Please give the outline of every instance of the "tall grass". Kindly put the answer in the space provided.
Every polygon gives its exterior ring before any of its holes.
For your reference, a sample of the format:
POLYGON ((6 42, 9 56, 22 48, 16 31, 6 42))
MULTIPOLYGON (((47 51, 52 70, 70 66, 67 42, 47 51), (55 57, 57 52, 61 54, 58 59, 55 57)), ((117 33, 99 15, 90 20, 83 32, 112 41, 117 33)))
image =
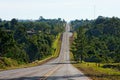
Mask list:
POLYGON ((17 61, 10 58, 2 57, 0 57, 0 69, 6 69, 8 67, 18 66, 18 62, 17 61))

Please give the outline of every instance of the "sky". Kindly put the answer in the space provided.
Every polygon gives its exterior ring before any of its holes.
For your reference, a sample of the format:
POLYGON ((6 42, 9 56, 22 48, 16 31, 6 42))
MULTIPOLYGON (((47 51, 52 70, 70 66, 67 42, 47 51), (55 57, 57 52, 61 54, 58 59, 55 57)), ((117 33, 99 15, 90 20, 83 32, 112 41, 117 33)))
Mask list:
POLYGON ((60 18, 64 19, 68 21, 76 19, 94 19, 98 17, 98 16, 113 17, 111 16, 120 17, 120 0, 0 0, 0 18, 4 20, 11 20, 12 18, 23 19, 37 19, 41 16, 48 19, 49 18, 53 19, 56 18, 60 18))

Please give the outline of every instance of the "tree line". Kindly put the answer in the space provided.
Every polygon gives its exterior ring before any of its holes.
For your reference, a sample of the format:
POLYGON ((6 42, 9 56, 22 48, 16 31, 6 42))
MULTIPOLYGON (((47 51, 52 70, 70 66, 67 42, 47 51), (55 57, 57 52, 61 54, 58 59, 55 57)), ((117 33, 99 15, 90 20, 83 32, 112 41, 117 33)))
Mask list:
POLYGON ((71 21, 72 31, 76 32, 77 34, 77 35, 72 44, 71 50, 73 54, 76 61, 80 61, 83 62, 81 61, 94 62, 113 62, 117 63, 120 62, 120 19, 116 17, 113 17, 111 18, 99 16, 97 19, 93 20, 79 20, 71 21))
POLYGON ((52 53, 54 49, 52 48, 52 44, 58 34, 63 32, 66 22, 63 20, 59 18, 60 19, 46 19, 42 17, 40 19, 36 20, 20 20, 13 18, 12 20, 8 21, 0 19, 0 59, 4 58, 4 57, 16 60, 19 64, 23 63, 27 63, 32 62, 36 60, 40 60, 45 58, 53 54, 54 53, 52 53))

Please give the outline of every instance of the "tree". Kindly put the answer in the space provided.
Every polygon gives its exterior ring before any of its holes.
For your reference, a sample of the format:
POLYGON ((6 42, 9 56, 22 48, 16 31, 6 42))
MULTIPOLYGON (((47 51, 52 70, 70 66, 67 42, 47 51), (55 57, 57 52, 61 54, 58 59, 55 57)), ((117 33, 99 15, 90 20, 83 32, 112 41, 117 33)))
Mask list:
POLYGON ((0 17, 0 22, 1 24, 2 20, 0 17))
POLYGON ((13 18, 11 21, 11 25, 17 25, 18 22, 17 19, 13 18))
POLYGON ((10 29, 10 25, 9 22, 6 22, 4 25, 6 29, 10 29))
POLYGON ((74 41, 74 44, 73 45, 75 49, 73 50, 73 54, 76 55, 75 57, 78 62, 80 59, 81 63, 82 63, 82 62, 86 56, 85 49, 86 45, 85 38, 85 29, 84 31, 83 27, 79 28, 79 30, 77 32, 77 37, 74 41), (74 52, 74 50, 75 50, 75 51, 74 52))
POLYGON ((14 18, 10 21, 1 21, 0 24, 0 57, 5 57, 13 59, 20 63, 36 61, 34 60, 40 60, 52 55, 52 48, 53 42, 56 38, 57 35, 61 33, 64 29, 65 20, 64 22, 60 19, 44 19, 42 16, 40 20, 31 21, 29 20, 18 20, 14 18), (27 32, 31 32, 30 34, 27 32), (8 29, 10 30, 7 30, 8 29))
POLYGON ((17 27, 18 21, 14 18, 10 21, 11 25, 11 28, 12 30, 15 29, 16 25, 17 27))
POLYGON ((13 35, 14 34, 7 34, 7 32, 3 31, 0 30, 0 46, 1 44, 0 49, 0 55, 1 57, 5 57, 17 60, 19 63, 24 62, 28 62, 28 57, 24 50, 21 49, 15 41, 13 35))
POLYGON ((21 25, 20 24, 16 30, 15 29, 14 36, 15 40, 20 44, 23 43, 27 43, 27 35, 28 37, 26 29, 21 25))
MULTIPOLYGON (((71 21, 71 25, 73 28, 77 33, 77 39, 74 40, 74 45, 78 47, 75 47, 73 47, 74 52, 73 52, 76 57, 76 54, 83 52, 84 54, 84 51, 80 51, 82 50, 85 50, 85 53, 87 55, 84 60, 84 61, 97 62, 120 62, 120 60, 118 58, 120 57, 119 53, 120 53, 119 51, 120 47, 120 19, 116 17, 113 17, 111 18, 99 16, 96 20, 79 20, 71 21), (85 30, 85 34, 79 33, 82 32, 84 32, 79 30, 78 29, 78 28, 82 30, 81 27, 85 30), (84 41, 85 41, 85 45, 83 45, 84 41), (83 49, 81 48, 83 47, 85 49, 83 49), (82 46, 82 47, 80 47, 78 46, 82 46), (82 40, 83 42, 80 41, 82 40), (80 35, 81 34, 83 35, 80 35), (85 37, 85 40, 84 39, 85 37)), ((78 54, 77 56, 79 56, 78 54)))

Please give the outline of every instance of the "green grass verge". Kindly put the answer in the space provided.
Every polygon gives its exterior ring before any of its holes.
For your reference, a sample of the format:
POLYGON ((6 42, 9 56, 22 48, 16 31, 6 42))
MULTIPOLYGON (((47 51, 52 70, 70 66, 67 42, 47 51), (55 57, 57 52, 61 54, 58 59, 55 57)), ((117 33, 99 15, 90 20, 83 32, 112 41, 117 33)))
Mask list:
POLYGON ((82 71, 83 71, 83 73, 89 77, 94 80, 120 80, 120 71, 116 69, 108 68, 103 68, 104 65, 107 65, 105 64, 100 64, 99 68, 96 63, 79 63, 77 64, 73 64, 75 67, 82 71))
MULTIPOLYGON (((27 63, 22 64, 18 64, 17 61, 13 60, 9 58, 5 58, 6 61, 3 61, 1 65, 0 63, 0 71, 13 69, 24 68, 37 66, 42 64, 52 59, 54 59, 50 56, 44 59, 39 61, 37 60, 31 63, 25 64, 27 63)), ((1 61, 0 60, 0 62, 1 62, 1 61)))
POLYGON ((70 53, 70 61, 74 61, 74 57, 71 51, 70 53))
MULTIPOLYGON (((77 63, 71 64, 74 66, 84 73, 85 75, 89 77, 93 80, 120 80, 120 63, 99 63, 101 64, 96 63, 84 62, 82 63, 77 63)), ((70 57, 71 63, 74 59, 73 55, 71 52, 70 54, 70 57)))
POLYGON ((62 43, 61 39, 61 35, 63 34, 59 34, 56 38, 53 44, 52 48, 54 49, 53 53, 55 53, 51 56, 55 58, 59 56, 60 51, 61 47, 61 41, 62 43))
POLYGON ((77 32, 74 32, 73 35, 74 38, 77 38, 77 32))
POLYGON ((54 49, 52 53, 53 53, 53 54, 41 60, 37 60, 31 63, 25 64, 27 63, 22 64, 18 64, 17 61, 14 60, 9 58, 3 57, 5 58, 0 58, 0 71, 14 69, 20 68, 24 68, 36 66, 40 65, 50 60, 58 57, 59 55, 59 54, 61 47, 61 35, 63 34, 59 34, 56 38, 54 42, 53 43, 52 49, 53 47, 54 49))

